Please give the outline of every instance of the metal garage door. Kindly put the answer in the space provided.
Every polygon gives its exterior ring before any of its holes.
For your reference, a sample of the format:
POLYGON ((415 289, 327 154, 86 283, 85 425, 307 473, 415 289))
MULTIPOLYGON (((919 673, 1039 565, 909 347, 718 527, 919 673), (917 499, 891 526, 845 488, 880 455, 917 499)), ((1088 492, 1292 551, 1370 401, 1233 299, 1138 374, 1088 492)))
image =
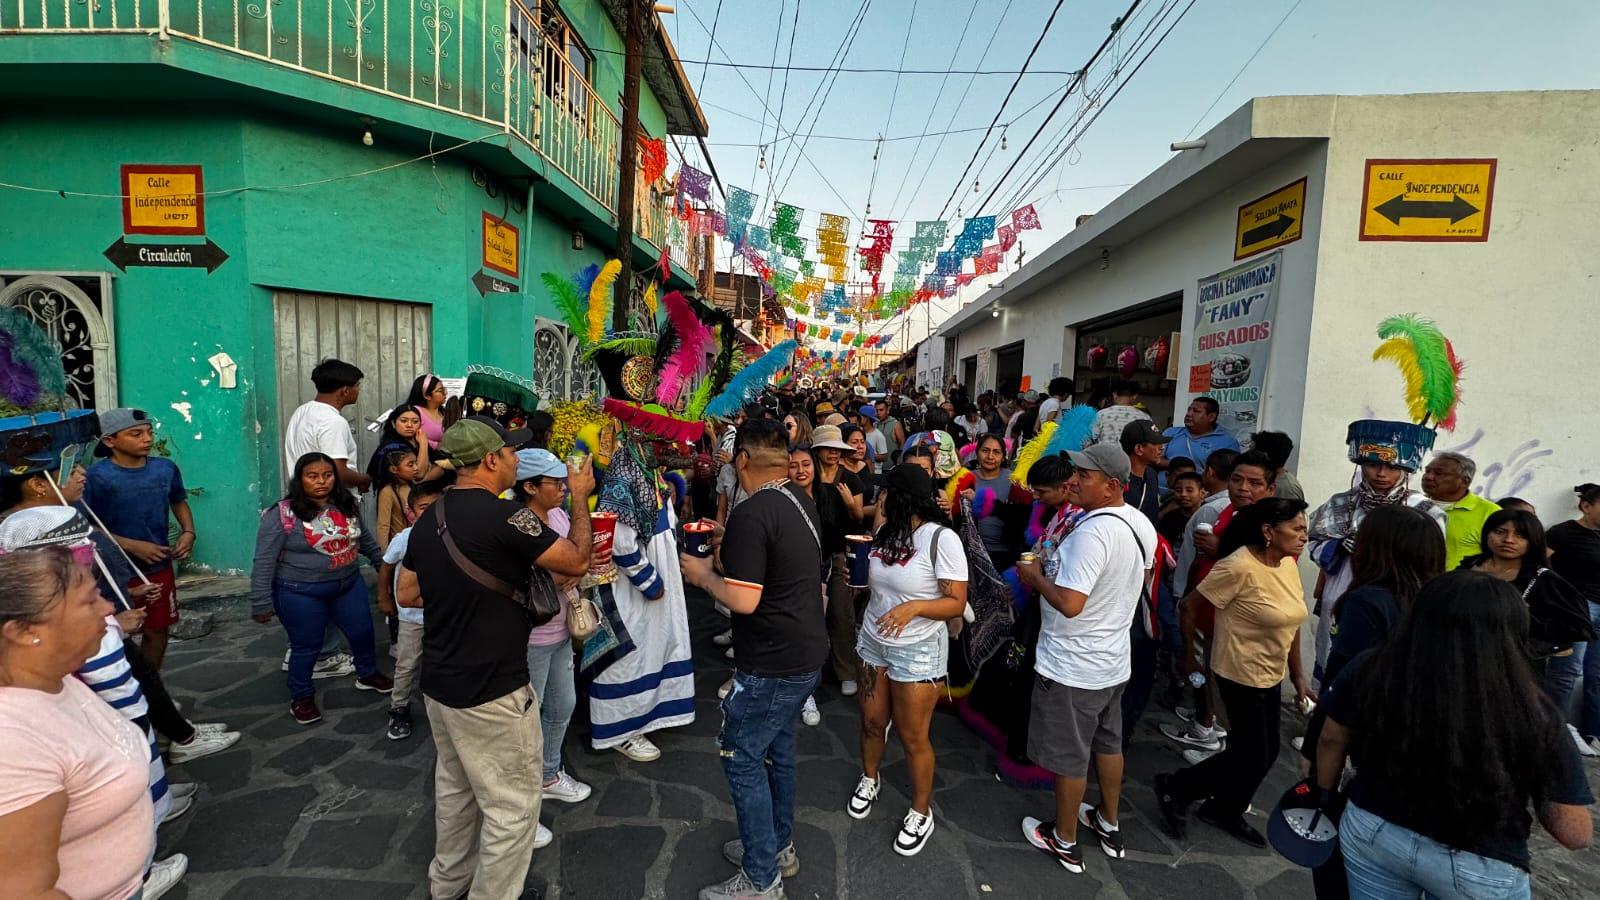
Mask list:
POLYGON ((351 464, 360 470, 376 447, 378 435, 365 427, 405 399, 414 378, 431 369, 431 306, 318 294, 275 292, 279 435, 283 433, 295 408, 316 396, 309 374, 320 360, 332 357, 356 364, 365 374, 359 404, 343 412, 353 422, 360 458, 351 464))

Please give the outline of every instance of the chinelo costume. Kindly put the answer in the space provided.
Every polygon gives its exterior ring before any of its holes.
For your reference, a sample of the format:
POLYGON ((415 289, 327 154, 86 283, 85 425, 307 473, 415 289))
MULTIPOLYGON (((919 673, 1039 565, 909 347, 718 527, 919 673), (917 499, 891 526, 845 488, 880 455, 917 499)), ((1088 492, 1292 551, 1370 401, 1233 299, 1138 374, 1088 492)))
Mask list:
POLYGON ((1424 457, 1434 444, 1436 432, 1428 421, 1438 421, 1438 428, 1455 429, 1461 366, 1450 343, 1432 322, 1409 314, 1383 320, 1377 332, 1383 340, 1373 358, 1394 360, 1406 378, 1408 407, 1414 422, 1369 419, 1352 422, 1347 431, 1348 459, 1359 467, 1364 464, 1383 464, 1401 467, 1408 475, 1387 493, 1379 493, 1365 481, 1358 467, 1350 489, 1334 495, 1310 514, 1308 552, 1321 571, 1314 675, 1319 684, 1331 645, 1332 630, 1339 604, 1352 579, 1350 556, 1356 532, 1368 511, 1382 506, 1404 504, 1427 513, 1443 531, 1446 523, 1446 512, 1409 484, 1409 476, 1422 467, 1424 457))
MULTIPOLYGON (((735 332, 730 319, 713 311, 697 309, 676 291, 660 299, 667 315, 659 332, 609 333, 611 287, 619 267, 615 260, 602 267, 592 266, 571 281, 547 274, 542 279, 604 380, 605 397, 556 405, 550 410, 557 423, 550 448, 561 455, 573 450, 590 453, 596 465, 596 566, 584 581, 601 613, 602 629, 585 642, 579 668, 588 684, 591 741, 596 750, 617 748, 637 760, 653 759, 659 751, 644 738, 652 731, 689 724, 695 717, 693 669, 685 596, 676 537, 675 493, 663 470, 687 468, 706 426, 701 419, 717 391, 729 381, 735 361, 735 332), (609 565, 602 558, 607 520, 612 521, 609 565)), ((653 286, 646 305, 655 307, 653 286)))

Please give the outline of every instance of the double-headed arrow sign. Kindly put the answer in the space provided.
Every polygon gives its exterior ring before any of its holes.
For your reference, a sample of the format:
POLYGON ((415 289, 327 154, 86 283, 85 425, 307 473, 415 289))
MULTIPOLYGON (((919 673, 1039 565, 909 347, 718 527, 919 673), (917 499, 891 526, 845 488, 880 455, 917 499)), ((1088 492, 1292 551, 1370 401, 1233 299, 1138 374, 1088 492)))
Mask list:
POLYGON ((1481 211, 1456 193, 1451 201, 1440 201, 1408 200, 1402 194, 1373 208, 1375 211, 1398 227, 1402 218, 1448 218, 1452 225, 1481 211))
POLYGON ((203 268, 210 274, 228 260, 229 255, 207 237, 205 244, 129 244, 121 237, 104 251, 104 256, 125 273, 129 267, 203 268))

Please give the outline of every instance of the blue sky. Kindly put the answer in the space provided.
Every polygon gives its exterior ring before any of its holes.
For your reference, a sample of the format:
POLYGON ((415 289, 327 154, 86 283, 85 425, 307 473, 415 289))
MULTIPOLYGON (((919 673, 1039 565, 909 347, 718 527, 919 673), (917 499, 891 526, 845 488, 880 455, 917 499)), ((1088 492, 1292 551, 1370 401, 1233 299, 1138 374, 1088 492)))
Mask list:
MULTIPOLYGON (((1600 3, 1583 0, 1545 0, 1522 4, 1468 0, 1198 0, 1068 155, 1021 198, 1036 203, 1045 230, 1027 234, 1023 245, 1035 251, 1069 230, 1076 215, 1095 211, 1168 159, 1168 143, 1203 132, 1254 95, 1332 93, 1358 94, 1600 87, 1600 3), (1264 48, 1261 42, 1293 10, 1264 48)), ((1010 209, 975 209, 1042 121, 1070 75, 1025 75, 1002 115, 1007 149, 999 150, 999 127, 983 146, 973 172, 957 183, 1015 76, 840 73, 824 104, 818 94, 824 73, 791 71, 783 94, 784 72, 687 64, 685 69, 698 89, 710 127, 709 147, 722 181, 807 209, 802 235, 813 229, 818 211, 863 217, 870 196, 872 215, 910 221, 967 214, 1006 214, 1010 209), (813 117, 799 118, 809 102, 815 119, 813 136, 802 145, 817 173, 781 135, 812 130, 813 117), (875 143, 877 136, 897 137, 949 129, 979 129, 943 137, 875 143), (767 169, 756 163, 765 142, 767 169)), ((870 0, 865 18, 843 66, 864 68, 1018 70, 1057 0, 870 0)), ((662 17, 683 59, 767 65, 787 63, 796 0, 723 0, 719 17, 716 0, 676 0, 677 13, 662 17), (717 49, 707 40, 715 17, 717 49)), ((1066 0, 1030 65, 1031 70, 1070 71, 1083 66, 1130 0, 1066 0)), ((861 2, 857 0, 801 0, 792 65, 828 66, 861 2)), ((1080 107, 1074 95, 990 204, 996 208, 1021 187, 1021 174, 1080 107)), ((1161 7, 1161 0, 1143 0, 1122 40, 1127 54, 1136 27, 1161 7)), ((692 141, 683 144, 691 163, 700 156, 692 141)))

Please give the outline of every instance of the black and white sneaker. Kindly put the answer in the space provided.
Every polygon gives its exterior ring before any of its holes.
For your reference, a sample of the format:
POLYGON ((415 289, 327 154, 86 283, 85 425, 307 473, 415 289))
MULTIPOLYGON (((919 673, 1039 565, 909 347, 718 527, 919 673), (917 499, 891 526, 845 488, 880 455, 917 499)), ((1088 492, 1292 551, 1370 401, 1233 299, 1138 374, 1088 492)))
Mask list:
POLYGON ((880 779, 872 778, 863 775, 848 802, 847 811, 852 818, 859 819, 864 819, 869 815, 880 790, 880 779))
POLYGON ((913 810, 909 810, 896 837, 894 848, 897 854, 908 857, 916 855, 926 844, 934 829, 934 823, 931 813, 925 815, 913 810))
POLYGON ((1025 817, 1022 822, 1023 834, 1030 844, 1052 855, 1064 868, 1073 873, 1083 873, 1085 869, 1081 855, 1076 844, 1063 842, 1056 836, 1055 821, 1043 822, 1033 817, 1025 817))
POLYGON ((409 707, 392 707, 389 711, 389 723, 386 734, 387 739, 395 741, 408 739, 413 734, 413 725, 409 707))
POLYGON ((1109 857, 1116 859, 1125 858, 1125 849, 1119 828, 1108 824, 1100 815, 1095 805, 1081 802, 1078 819, 1080 826, 1088 828, 1095 834, 1104 853, 1109 857))

